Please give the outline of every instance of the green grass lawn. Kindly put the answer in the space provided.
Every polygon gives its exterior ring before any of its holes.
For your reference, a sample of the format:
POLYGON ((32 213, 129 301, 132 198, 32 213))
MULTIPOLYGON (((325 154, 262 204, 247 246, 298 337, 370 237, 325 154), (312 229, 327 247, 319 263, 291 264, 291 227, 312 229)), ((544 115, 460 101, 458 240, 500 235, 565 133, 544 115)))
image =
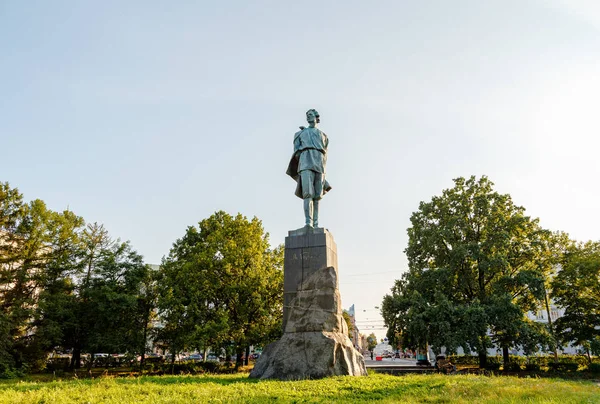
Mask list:
POLYGON ((246 374, 228 375, 176 376, 160 376, 113 378, 109 377, 83 380, 69 380, 46 382, 20 381, 4 381, 0 383, 0 403, 113 403, 118 404, 137 403, 246 402, 363 402, 367 401, 390 402, 481 403, 600 403, 600 381, 568 381, 559 379, 543 378, 490 377, 471 375, 417 375, 395 376, 372 374, 367 377, 337 377, 328 379, 290 382, 249 380, 246 374))

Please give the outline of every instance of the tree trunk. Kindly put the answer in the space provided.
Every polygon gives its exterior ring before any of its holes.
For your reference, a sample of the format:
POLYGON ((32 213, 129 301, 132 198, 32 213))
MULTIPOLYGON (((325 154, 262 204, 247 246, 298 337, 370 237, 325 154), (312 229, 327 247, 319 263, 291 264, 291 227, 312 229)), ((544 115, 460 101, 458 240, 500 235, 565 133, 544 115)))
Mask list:
POLYGON ((558 364, 558 348, 551 317, 551 312, 549 307, 549 303, 547 291, 544 285, 545 303, 547 313, 549 329, 552 337, 552 341, 554 354, 554 362, 558 364))
POLYGON ((147 314, 144 319, 143 338, 141 350, 140 367, 140 371, 142 371, 144 367, 145 359, 145 350, 146 346, 147 336, 149 317, 149 312, 145 313, 147 314))
POLYGON ((478 357, 479 355, 479 365, 480 369, 485 369, 487 365, 487 353, 484 349, 483 351, 480 351, 478 357))
POLYGON ((96 354, 92 353, 90 355, 90 360, 89 360, 87 368, 89 373, 91 374, 91 369, 93 366, 93 364, 95 359, 95 355, 96 354))
POLYGON ((592 360, 590 352, 590 348, 588 347, 586 347, 587 358, 588 360, 588 364, 591 364, 592 362, 592 360))
POLYGON ((176 355, 176 353, 174 350, 171 354, 171 371, 173 375, 174 373, 174 367, 176 355))
POLYGON ((237 369, 243 364, 242 360, 243 352, 243 348, 239 345, 237 345, 236 350, 236 360, 235 369, 237 369))
POLYGON ((244 365, 247 366, 249 365, 250 347, 251 346, 247 346, 246 349, 245 354, 244 365))
POLYGON ((206 362, 207 359, 208 349, 205 347, 203 351, 203 362, 206 362))
POLYGON ((502 349, 503 357, 503 361, 504 367, 506 370, 508 366, 510 361, 509 352, 508 346, 503 346, 502 349))
POLYGON ((81 367, 81 350, 78 348, 74 348, 73 351, 71 359, 70 368, 71 370, 78 369, 81 367))

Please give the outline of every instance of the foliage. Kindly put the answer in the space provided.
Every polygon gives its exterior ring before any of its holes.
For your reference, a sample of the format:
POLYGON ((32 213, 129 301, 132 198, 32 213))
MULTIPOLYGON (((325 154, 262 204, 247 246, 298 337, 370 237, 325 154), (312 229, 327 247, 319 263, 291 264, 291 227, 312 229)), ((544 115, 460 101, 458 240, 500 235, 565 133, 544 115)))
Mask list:
POLYGON ((539 371, 541 370, 541 366, 539 364, 535 363, 526 363, 525 366, 525 370, 528 371, 539 371))
POLYGON ((512 361, 508 363, 508 365, 503 366, 503 370, 505 371, 518 372, 522 370, 522 365, 518 362, 514 362, 512 361))
POLYGON ((576 362, 560 362, 556 363, 551 361, 548 365, 549 369, 554 371, 561 372, 570 372, 577 371, 580 365, 576 362))
POLYGON ((498 403, 533 402, 595 402, 600 392, 600 388, 592 381, 570 381, 547 378, 490 377, 469 375, 408 375, 401 377, 378 374, 373 374, 368 377, 335 377, 326 379, 283 382, 260 381, 249 379, 246 374, 217 375, 206 374, 195 376, 154 376, 135 378, 101 378, 93 380, 72 380, 47 383, 19 382, 0 383, 0 404, 9 403, 53 402, 59 404, 77 402, 116 404, 128 402, 145 403, 236 402, 374 402, 390 403, 395 402, 411 403, 424 402, 498 403))
POLYGON ((600 242, 590 242, 572 246, 564 256, 560 270, 552 282, 552 296, 557 304, 565 309, 564 315, 556 321, 556 328, 562 342, 582 346, 586 349, 589 362, 591 363, 590 351, 600 355, 600 242))
POLYGON ((448 352, 455 352, 458 347, 479 353, 481 367, 485 366, 488 348, 494 343, 503 348, 506 364, 508 356, 508 348, 522 345, 533 351, 543 346, 545 332, 526 319, 526 312, 535 309, 544 297, 544 283, 550 267, 549 250, 552 246, 553 235, 539 227, 538 222, 525 215, 524 208, 514 205, 509 195, 496 193, 493 189, 493 183, 485 178, 456 178, 454 188, 443 191, 442 196, 434 196, 430 202, 421 202, 418 211, 411 216, 411 226, 408 230, 409 242, 406 252, 410 270, 392 287, 392 294, 384 296, 382 313, 390 335, 400 335, 405 348, 423 348, 428 343, 436 353, 444 346, 448 352))
POLYGON ((375 334, 373 333, 371 333, 367 338, 367 349, 372 352, 377 345, 377 338, 375 334))
POLYGON ((0 183, 0 373, 11 374, 18 372, 42 370, 46 365, 46 357, 50 351, 72 349, 74 362, 70 365, 77 367, 81 351, 136 352, 141 346, 141 332, 140 311, 137 305, 142 280, 146 278, 148 269, 141 257, 129 244, 111 240, 103 226, 96 224, 85 226, 84 220, 70 211, 55 212, 47 208, 43 201, 37 199, 25 204, 21 194, 6 183, 0 183))
POLYGON ((189 227, 183 237, 175 242, 167 258, 163 260, 160 272, 158 307, 165 324, 157 338, 165 342, 173 355, 185 348, 204 350, 208 347, 234 349, 237 356, 237 365, 241 364, 242 353, 251 345, 263 345, 278 337, 281 332, 283 277, 282 271, 283 251, 281 247, 271 249, 261 222, 256 217, 249 221, 240 214, 234 217, 221 211, 200 222, 198 227, 189 227))
POLYGON ((170 364, 163 363, 154 370, 161 374, 173 374, 177 375, 182 374, 192 374, 190 375, 209 373, 215 374, 222 373, 233 373, 234 369, 229 362, 205 361, 207 362, 189 362, 170 364))

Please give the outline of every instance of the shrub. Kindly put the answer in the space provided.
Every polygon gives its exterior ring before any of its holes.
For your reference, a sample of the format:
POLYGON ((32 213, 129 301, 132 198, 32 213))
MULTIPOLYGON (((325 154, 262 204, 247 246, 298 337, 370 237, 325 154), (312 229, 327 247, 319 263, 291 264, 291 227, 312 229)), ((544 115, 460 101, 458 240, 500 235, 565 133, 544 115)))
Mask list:
POLYGON ((468 355, 449 355, 448 354, 447 359, 454 364, 459 365, 469 365, 478 366, 479 364, 479 360, 478 356, 468 355))
POLYGON ((155 368, 160 372, 166 374, 191 374, 214 373, 230 373, 234 370, 230 363, 223 363, 211 361, 205 362, 187 362, 171 364, 169 363, 162 363, 155 368))
POLYGON ((528 371, 540 371, 541 368, 539 364, 535 363, 527 363, 525 366, 525 370, 528 371))
POLYGON ((575 362, 564 362, 560 361, 562 362, 554 363, 555 362, 549 363, 549 368, 554 371, 563 372, 576 371, 579 367, 579 363, 575 362))
POLYGON ((520 363, 511 361, 509 364, 504 367, 504 370, 507 371, 513 371, 517 372, 522 370, 521 365, 520 363))
POLYGON ((485 367, 486 370, 490 370, 495 371, 499 370, 501 365, 501 358, 497 357, 488 357, 487 359, 487 363, 485 367))
POLYGON ((588 365, 588 370, 593 373, 600 373, 600 363, 592 363, 588 365))
POLYGON ((50 372, 56 372, 54 371, 64 370, 68 369, 68 368, 70 364, 70 358, 66 357, 58 357, 56 358, 49 358, 46 363, 46 370, 50 372))
POLYGON ((509 363, 513 363, 517 364, 521 367, 522 367, 526 364, 527 360, 527 357, 523 356, 511 355, 509 357, 509 363))
POLYGON ((24 376, 24 372, 22 370, 16 369, 13 368, 5 364, 1 363, 0 364, 0 379, 10 379, 22 377, 24 376))
POLYGON ((539 368, 546 367, 547 367, 549 362, 550 362, 554 359, 553 358, 548 356, 531 356, 527 358, 527 364, 534 365, 538 366, 539 368))

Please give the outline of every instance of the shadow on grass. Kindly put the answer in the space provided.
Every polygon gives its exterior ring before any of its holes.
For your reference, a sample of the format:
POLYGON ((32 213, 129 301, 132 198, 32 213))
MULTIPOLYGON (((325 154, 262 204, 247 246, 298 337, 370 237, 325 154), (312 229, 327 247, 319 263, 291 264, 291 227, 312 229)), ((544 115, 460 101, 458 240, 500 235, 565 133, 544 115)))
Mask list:
POLYGON ((127 377, 111 375, 100 375, 90 378, 65 377, 52 380, 46 379, 23 379, 19 380, 11 379, 0 381, 0 392, 7 390, 12 390, 21 392, 30 391, 34 391, 42 389, 61 389, 70 384, 75 384, 79 386, 89 386, 103 381, 109 379, 120 385, 145 384, 170 385, 193 384, 209 384, 228 385, 239 383, 253 384, 259 381, 256 379, 249 379, 247 373, 241 374, 225 376, 221 375, 175 375, 153 376, 133 376, 127 377))
POLYGON ((154 376, 146 376, 126 378, 121 378, 115 379, 118 384, 149 384, 171 385, 174 384, 207 384, 212 383, 222 385, 228 385, 237 383, 254 384, 260 381, 256 379, 250 379, 247 374, 240 374, 232 376, 204 375, 176 375, 154 376))

